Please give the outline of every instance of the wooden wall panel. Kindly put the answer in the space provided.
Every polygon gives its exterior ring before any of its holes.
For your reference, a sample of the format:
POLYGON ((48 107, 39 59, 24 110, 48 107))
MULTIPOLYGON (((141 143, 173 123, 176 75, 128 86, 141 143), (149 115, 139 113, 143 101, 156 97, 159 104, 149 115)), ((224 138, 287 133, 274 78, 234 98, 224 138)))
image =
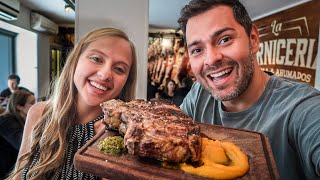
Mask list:
POLYGON ((316 67, 317 61, 319 33, 319 27, 320 15, 319 11, 320 7, 320 0, 314 0, 286 10, 258 20, 254 22, 258 28, 260 35, 260 48, 257 54, 257 59, 261 69, 272 72, 277 75, 283 77, 294 79, 298 81, 309 83, 310 85, 314 86, 315 82, 316 67))

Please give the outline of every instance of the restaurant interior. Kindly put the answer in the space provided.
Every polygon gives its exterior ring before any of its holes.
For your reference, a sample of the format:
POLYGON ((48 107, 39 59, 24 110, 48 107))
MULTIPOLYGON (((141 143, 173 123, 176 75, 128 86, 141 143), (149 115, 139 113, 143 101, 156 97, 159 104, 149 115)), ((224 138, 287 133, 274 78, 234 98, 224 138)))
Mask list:
MULTIPOLYGON (((1 48, 2 54, 8 54, 1 57, 0 86, 2 90, 6 87, 7 75, 14 73, 19 74, 22 78, 21 85, 27 87, 33 91, 38 99, 44 99, 50 83, 60 73, 68 53, 79 38, 88 31, 98 27, 107 26, 113 26, 122 28, 127 32, 137 47, 138 55, 138 83, 137 98, 147 99, 147 85, 149 78, 154 84, 165 85, 168 78, 173 79, 179 87, 183 78, 187 76, 195 80, 186 56, 183 35, 178 27, 177 20, 181 8, 188 0, 178 1, 162 0, 164 1, 151 0, 133 1, 127 0, 119 2, 115 0, 103 2, 98 0, 88 2, 84 0, 56 0, 52 1, 30 0, 1 0, 1 8, 0 31, 2 44, 9 44, 1 48)), ((260 50, 258 54, 258 61, 262 69, 277 75, 294 79, 298 81, 305 82, 319 89, 320 83, 317 63, 320 59, 317 55, 319 48, 319 13, 312 12, 312 7, 319 5, 317 0, 264 1, 257 1, 243 0, 254 23, 258 26, 260 34, 260 50), (283 44, 282 40, 293 39, 290 43, 283 44), (289 63, 280 62, 282 58, 286 59, 290 58, 289 63), (306 8, 310 10, 304 12, 306 8)))
MULTIPOLYGON (((21 79, 19 86, 27 88, 35 98, 32 103, 48 100, 48 93, 53 92, 52 85, 61 74, 69 54, 85 34, 101 27, 113 27, 123 30, 134 44, 137 58, 137 73, 135 95, 129 103, 113 99, 102 103, 98 96, 105 98, 112 85, 103 82, 104 86, 88 78, 91 85, 77 87, 77 82, 66 88, 70 94, 65 93, 58 87, 51 96, 62 94, 57 99, 71 94, 81 98, 67 98, 66 102, 56 102, 68 106, 66 112, 62 107, 55 107, 55 99, 47 102, 46 109, 35 127, 22 127, 21 132, 28 128, 40 132, 42 127, 53 137, 54 143, 42 137, 40 133, 32 138, 39 139, 38 145, 44 142, 58 149, 62 143, 69 151, 58 150, 67 161, 64 165, 77 168, 68 172, 79 171, 79 176, 83 175, 81 171, 98 176, 116 179, 204 179, 185 169, 206 166, 205 158, 212 160, 212 154, 218 154, 220 159, 213 165, 230 167, 240 165, 242 169, 224 171, 214 178, 230 179, 239 177, 245 179, 280 179, 275 159, 280 155, 276 154, 274 159, 271 145, 282 145, 276 141, 278 134, 272 134, 271 144, 261 124, 252 129, 248 128, 246 123, 241 122, 245 128, 226 127, 222 124, 235 117, 235 113, 249 117, 248 109, 259 115, 273 118, 274 105, 261 103, 263 113, 253 110, 268 91, 270 76, 279 76, 281 80, 305 83, 317 97, 320 89, 320 12, 320 0, 239 0, 246 8, 250 17, 257 28, 260 42, 256 44, 256 63, 251 63, 252 77, 260 76, 261 82, 248 80, 243 91, 233 96, 240 87, 231 92, 232 96, 231 100, 226 98, 221 100, 214 95, 209 83, 208 87, 200 87, 207 85, 203 81, 211 81, 219 88, 219 82, 223 88, 228 86, 228 78, 234 80, 236 85, 242 71, 232 71, 242 66, 235 63, 218 72, 207 73, 192 71, 188 50, 185 36, 177 23, 181 8, 188 4, 189 0, 7 0, 0 0, 0 90, 7 89, 11 74, 19 75, 21 79), (116 157, 103 154, 103 142, 98 140, 116 135, 123 136, 120 143, 128 145, 124 156, 116 157), (180 165, 167 163, 167 148, 163 143, 168 138, 173 148, 182 147, 177 152, 186 154, 176 162, 180 165), (139 143, 145 143, 141 151, 147 154, 140 159, 130 154, 136 150, 134 143, 130 144, 128 140, 135 140, 136 134, 145 135, 139 143), (174 83, 175 93, 180 93, 177 99, 169 98, 170 102, 158 100, 170 94, 169 83, 174 83), (155 138, 158 142, 156 150, 166 149, 159 154, 150 147, 155 138), (65 121, 69 112, 75 114, 72 123, 65 121), (227 109, 227 105, 232 108, 238 106, 244 108, 238 111, 227 109), (89 122, 87 115, 92 115, 100 115, 89 122), (222 121, 214 124, 215 116, 221 116, 222 121), (106 128, 93 136, 98 126, 106 128), (182 103, 192 85, 192 90, 187 99, 182 103), (246 107, 238 102, 253 102, 246 107), (197 115, 203 117, 205 121, 196 119, 197 115), (51 130, 57 127, 58 136, 51 130), (197 102, 190 102, 193 94, 197 102), (177 168, 189 173, 176 172, 177 168), (126 113, 137 119, 132 121, 126 113), (85 92, 84 98, 76 95, 85 92), (65 114, 55 113, 56 108, 65 114), (197 110, 186 115, 189 109, 197 110), (73 147, 76 141, 83 143, 73 147), (211 117, 207 111, 214 111, 211 117), (150 157, 162 161, 149 160, 150 157), (203 102, 197 100, 201 95, 203 102), (271 112, 265 114, 265 108, 271 112), (82 132, 90 133, 90 137, 82 132), (69 138, 70 142, 63 142, 69 138), (83 107, 80 102, 85 102, 83 107), (190 162, 190 158, 196 161, 190 162)), ((313 128, 313 135, 319 133, 316 118, 304 118, 313 122, 305 126, 301 134, 309 135, 306 129, 313 128)), ((271 131, 292 134, 286 129, 288 122, 282 122, 281 114, 278 123, 286 124, 282 128, 266 121, 266 126, 273 126, 271 131)), ((307 113, 300 116, 315 117, 317 103, 312 101, 311 108, 306 106, 307 113)), ((40 150, 32 147, 38 154, 32 155, 31 168, 37 160, 40 150)), ((252 54, 251 43, 246 52, 248 62, 252 54)), ((23 120, 35 115, 27 111, 36 105, 28 108, 23 120)), ((122 90, 113 88, 120 91, 114 97, 122 99, 122 90)), ((2 99, 4 114, 9 111, 2 99)), ((301 130, 295 125, 304 123, 300 122, 293 125, 292 130, 301 130)), ((284 142, 291 148, 291 139, 284 142)), ((210 167, 203 172, 210 174, 212 169, 210 167)), ((125 70, 130 66, 122 62, 125 70)), ((285 103, 274 100, 276 105, 285 103)), ((317 141, 316 136, 307 140, 317 141)), ((122 79, 126 87, 128 81, 122 79)), ((24 136, 23 142, 30 140, 24 136)), ((282 164, 282 171, 287 168, 282 164)), ((65 175, 63 170, 57 172, 65 175)), ((302 138, 303 143, 308 141, 302 138)), ((42 147, 42 151, 48 150, 42 147)))

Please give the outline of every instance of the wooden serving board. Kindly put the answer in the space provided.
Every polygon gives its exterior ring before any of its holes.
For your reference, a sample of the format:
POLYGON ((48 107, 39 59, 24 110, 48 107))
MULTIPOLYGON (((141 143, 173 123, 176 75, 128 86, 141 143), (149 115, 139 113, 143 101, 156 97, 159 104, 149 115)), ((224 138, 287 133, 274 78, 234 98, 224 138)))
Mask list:
MULTIPOLYGON (((112 156, 102 153, 97 147, 98 142, 106 137, 116 135, 113 131, 104 130, 94 136, 94 138, 89 141, 75 154, 74 162, 75 168, 81 171, 110 179, 154 179, 158 180, 167 179, 204 179, 206 178, 186 173, 181 170, 168 169, 161 167, 160 162, 152 159, 138 157, 138 156, 127 154, 119 156, 112 156)), ((201 129, 201 133, 211 139, 216 140, 231 142, 239 146, 244 153, 249 157, 249 171, 242 177, 237 179, 279 179, 279 176, 273 156, 270 144, 268 138, 261 133, 236 129, 213 125, 199 123, 201 129)))

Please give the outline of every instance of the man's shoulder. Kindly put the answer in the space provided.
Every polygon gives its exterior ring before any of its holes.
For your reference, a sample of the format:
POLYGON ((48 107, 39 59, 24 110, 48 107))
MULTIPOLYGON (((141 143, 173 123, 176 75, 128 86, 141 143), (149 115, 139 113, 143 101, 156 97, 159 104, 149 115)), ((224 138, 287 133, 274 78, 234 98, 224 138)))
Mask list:
POLYGON ((320 95, 320 91, 306 83, 300 82, 293 80, 285 78, 277 77, 272 77, 273 81, 272 83, 273 89, 276 89, 278 93, 279 92, 289 92, 289 95, 293 95, 295 96, 299 95, 304 96, 308 94, 316 95, 320 95))
POLYGON ((34 93, 28 89, 24 87, 20 86, 19 85, 19 90, 24 90, 29 92, 33 94, 34 96, 34 93))
POLYGON ((23 90, 30 91, 30 90, 24 87, 20 86, 19 89, 19 90, 23 90))
POLYGON ((2 97, 6 97, 4 98, 8 97, 11 93, 10 89, 8 88, 4 89, 2 92, 1 90, 0 96, 2 97))
MULTIPOLYGON (((271 95, 270 96, 269 98, 268 96, 269 102, 277 103, 278 107, 283 106, 287 107, 285 109, 291 108, 288 107, 294 108, 295 110, 298 114, 305 110, 309 109, 308 107, 316 108, 318 111, 318 103, 320 99, 320 91, 306 83, 299 82, 281 78, 276 78, 274 82, 273 81, 270 89, 271 93, 267 93, 271 95)), ((276 110, 283 111, 284 109, 278 108, 273 108, 271 109, 276 110)))

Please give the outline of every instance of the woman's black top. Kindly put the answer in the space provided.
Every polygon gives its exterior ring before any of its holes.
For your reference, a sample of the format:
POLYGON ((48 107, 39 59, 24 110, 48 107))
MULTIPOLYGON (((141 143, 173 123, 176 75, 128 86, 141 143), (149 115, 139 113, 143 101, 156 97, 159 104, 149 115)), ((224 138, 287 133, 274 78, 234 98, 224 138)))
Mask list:
MULTIPOLYGON (((69 136, 68 141, 68 147, 66 150, 66 158, 63 165, 56 172, 52 173, 45 178, 54 180, 61 179, 68 179, 72 180, 75 179, 79 180, 84 179, 88 179, 92 180, 101 179, 101 178, 90 174, 81 172, 74 168, 73 160, 74 156, 78 149, 79 149, 89 140, 94 137, 94 123, 99 120, 103 118, 103 115, 100 115, 100 116, 88 123, 79 125, 73 125, 68 132, 69 136)), ((34 166, 38 163, 39 163, 39 159, 40 151, 37 151, 35 155, 34 154, 33 159, 31 163, 28 168, 25 168, 22 173, 22 179, 26 179, 26 175, 30 168, 34 166)))
POLYGON ((23 132, 23 125, 20 124, 15 116, 8 114, 7 115, 1 116, 0 119, 0 154, 1 158, 0 163, 0 179, 4 179, 14 166, 17 159, 18 154, 21 143, 23 132))

